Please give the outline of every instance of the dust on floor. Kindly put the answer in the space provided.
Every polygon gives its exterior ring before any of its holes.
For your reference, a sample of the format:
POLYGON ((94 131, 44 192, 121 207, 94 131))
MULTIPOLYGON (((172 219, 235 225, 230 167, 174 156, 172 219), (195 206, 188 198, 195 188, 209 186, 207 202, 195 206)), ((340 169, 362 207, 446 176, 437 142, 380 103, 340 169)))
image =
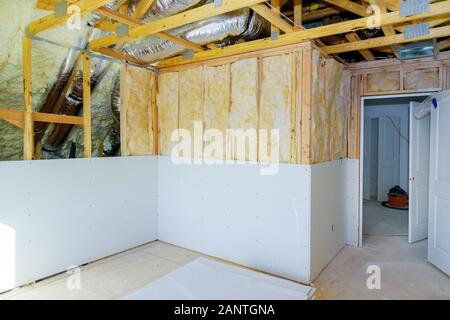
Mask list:
MULTIPOLYGON (((366 236, 363 248, 345 247, 312 284, 317 288, 316 299, 450 299, 450 278, 426 262, 426 241, 408 245, 406 237, 366 236), (369 276, 366 272, 368 265, 378 265, 381 269, 381 290, 367 290, 366 281, 369 276)), ((0 299, 120 299, 201 256, 200 254, 158 241, 109 257, 81 267, 81 289, 69 290, 67 284, 73 285, 69 274, 63 273, 33 284, 0 295, 0 299)))

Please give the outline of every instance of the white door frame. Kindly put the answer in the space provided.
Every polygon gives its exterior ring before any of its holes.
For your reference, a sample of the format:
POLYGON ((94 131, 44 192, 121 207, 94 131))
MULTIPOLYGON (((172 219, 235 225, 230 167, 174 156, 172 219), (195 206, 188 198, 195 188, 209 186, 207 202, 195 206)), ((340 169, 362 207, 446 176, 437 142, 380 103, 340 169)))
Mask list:
POLYGON ((362 248, 363 230, 363 195, 364 163, 363 151, 364 149, 364 106, 366 100, 383 99, 389 98, 416 97, 426 97, 432 95, 435 91, 429 92, 422 92, 403 94, 382 95, 372 96, 362 96, 360 102, 360 141, 359 178, 359 202, 358 233, 358 246, 362 248))

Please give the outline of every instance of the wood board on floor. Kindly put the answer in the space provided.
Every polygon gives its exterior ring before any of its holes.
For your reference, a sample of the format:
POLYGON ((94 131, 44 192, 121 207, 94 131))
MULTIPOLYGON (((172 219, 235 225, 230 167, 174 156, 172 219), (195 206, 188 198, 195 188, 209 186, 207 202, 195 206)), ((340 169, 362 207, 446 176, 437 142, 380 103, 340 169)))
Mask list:
POLYGON ((304 285, 265 274, 205 258, 197 258, 197 259, 167 275, 153 282, 147 286, 137 291, 126 297, 127 300, 304 300, 311 299, 314 293, 315 289, 304 285))

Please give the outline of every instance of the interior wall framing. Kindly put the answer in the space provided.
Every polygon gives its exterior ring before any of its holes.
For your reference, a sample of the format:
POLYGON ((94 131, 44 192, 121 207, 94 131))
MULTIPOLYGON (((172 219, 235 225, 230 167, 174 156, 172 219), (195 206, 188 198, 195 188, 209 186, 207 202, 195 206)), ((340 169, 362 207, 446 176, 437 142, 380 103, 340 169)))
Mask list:
POLYGON ((345 69, 350 72, 351 76, 350 86, 351 86, 348 109, 349 113, 348 118, 348 157, 352 159, 360 159, 361 152, 360 147, 360 139, 361 97, 366 96, 417 93, 445 90, 450 88, 450 53, 441 53, 438 58, 428 58, 414 59, 402 61, 394 59, 358 63, 347 65, 345 69))
MULTIPOLYGON (((157 104, 159 117, 159 139, 161 155, 170 155, 173 145, 170 138, 174 129, 186 129, 193 135, 194 120, 200 122, 203 129, 214 128, 224 133, 227 128, 256 129, 278 129, 280 138, 279 146, 281 163, 310 164, 325 162, 347 157, 346 124, 350 80, 349 73, 344 70, 344 66, 322 52, 311 42, 304 42, 293 46, 287 46, 240 55, 170 68, 163 68, 158 78, 157 104)), ((226 146, 225 154, 215 155, 214 158, 239 160, 262 161, 268 160, 262 147, 270 150, 271 145, 263 146, 258 135, 257 150, 247 150, 239 153, 232 144, 226 146)), ((195 157, 202 157, 194 152, 195 157)))

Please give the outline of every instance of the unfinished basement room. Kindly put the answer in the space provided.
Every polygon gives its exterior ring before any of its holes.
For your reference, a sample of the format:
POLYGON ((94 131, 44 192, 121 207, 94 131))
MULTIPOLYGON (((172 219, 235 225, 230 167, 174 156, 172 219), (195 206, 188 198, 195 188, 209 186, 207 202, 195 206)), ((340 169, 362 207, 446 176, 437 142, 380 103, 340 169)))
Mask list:
POLYGON ((203 318, 219 314, 219 307, 202 309, 187 301, 266 301, 228 305, 224 315, 281 314, 282 300, 450 300, 450 0, 0 0, 0 245, 0 300, 109 300, 186 301, 171 315, 199 315, 203 318))

